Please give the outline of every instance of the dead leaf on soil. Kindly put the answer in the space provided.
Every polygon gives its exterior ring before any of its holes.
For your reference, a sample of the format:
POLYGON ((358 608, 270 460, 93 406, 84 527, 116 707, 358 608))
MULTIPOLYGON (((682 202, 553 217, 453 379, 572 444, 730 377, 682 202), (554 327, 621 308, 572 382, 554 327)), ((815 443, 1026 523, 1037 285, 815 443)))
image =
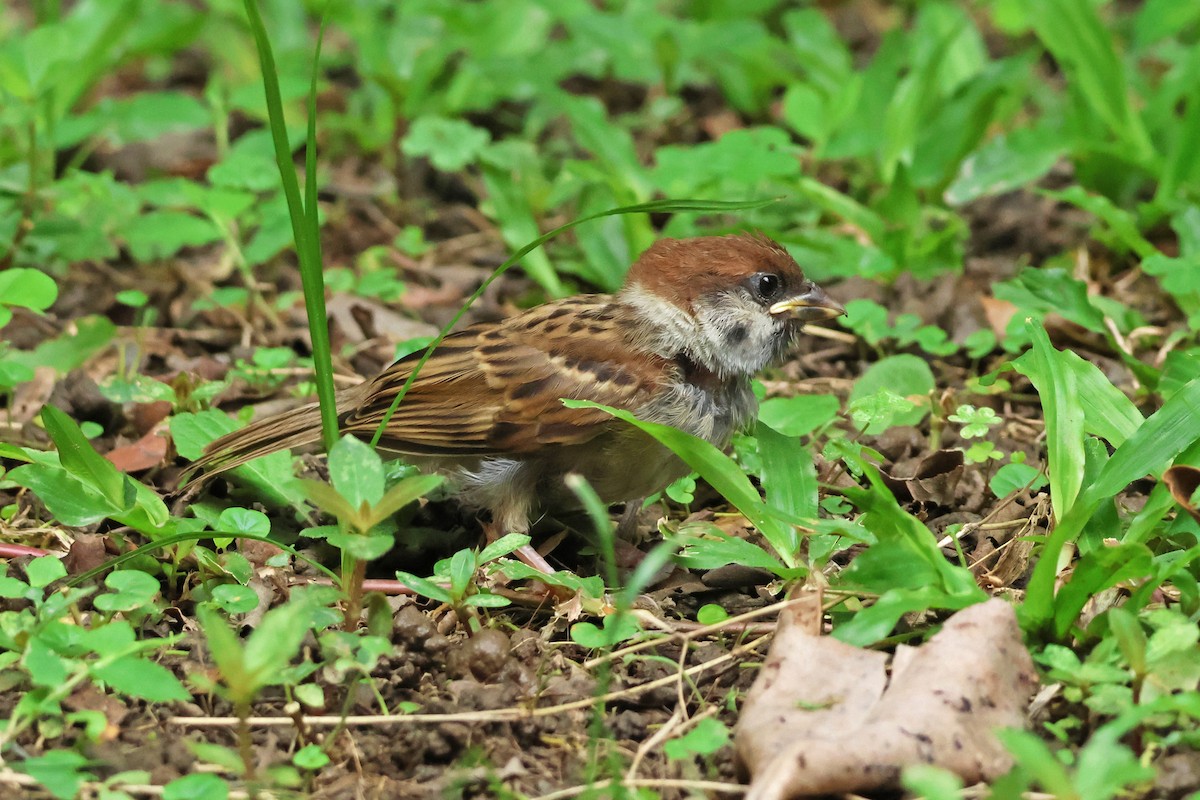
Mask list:
POLYGON ((128 473, 148 469, 162 463, 167 451, 167 439, 163 434, 166 426, 160 424, 135 442, 112 449, 105 456, 118 470, 128 473))
POLYGON ((898 647, 888 682, 886 654, 857 648, 817 634, 821 607, 815 602, 783 617, 764 668, 750 692, 736 730, 735 743, 739 765, 752 776, 749 800, 775 800, 897 787, 904 766, 929 763, 950 770, 969 784, 1003 775, 1012 762, 992 733, 1000 727, 1024 727, 1026 706, 1038 683, 1010 605, 998 598, 966 609, 949 618, 941 631, 922 647, 898 647))
POLYGON ((947 507, 955 507, 958 487, 965 472, 963 450, 942 449, 926 456, 914 464, 897 464, 889 472, 883 471, 884 482, 902 499, 905 492, 911 499, 922 502, 932 502, 947 507))
POLYGON ((1178 505, 1200 523, 1200 507, 1191 501, 1200 485, 1200 468, 1184 465, 1177 465, 1167 469, 1163 476, 1163 480, 1178 505))

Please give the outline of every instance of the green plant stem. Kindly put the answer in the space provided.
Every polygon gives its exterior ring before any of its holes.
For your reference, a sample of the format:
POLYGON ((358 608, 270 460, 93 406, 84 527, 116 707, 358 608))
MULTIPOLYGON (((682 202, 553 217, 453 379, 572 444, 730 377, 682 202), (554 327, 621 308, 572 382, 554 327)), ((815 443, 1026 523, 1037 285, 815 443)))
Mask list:
POLYGON ((357 629, 359 619, 362 611, 363 589, 363 583, 365 579, 366 562, 344 551, 342 555, 343 574, 342 581, 342 589, 346 597, 345 609, 343 619, 343 629, 348 632, 352 632, 357 629))
POLYGON ((254 761, 254 756, 249 719, 251 710, 249 702, 239 700, 235 705, 235 713, 239 720, 237 728, 237 743, 239 755, 243 763, 243 777, 245 781, 250 782, 256 780, 256 773, 254 761))

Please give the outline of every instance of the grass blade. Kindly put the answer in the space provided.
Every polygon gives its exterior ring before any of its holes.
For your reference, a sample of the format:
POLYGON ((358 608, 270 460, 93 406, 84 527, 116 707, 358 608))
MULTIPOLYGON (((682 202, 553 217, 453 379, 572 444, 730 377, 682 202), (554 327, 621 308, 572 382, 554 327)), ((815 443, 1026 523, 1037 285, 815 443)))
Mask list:
POLYGON ((300 266, 304 298, 311 336, 316 385, 321 411, 323 442, 327 451, 336 443, 338 430, 335 393, 332 377, 330 340, 324 300, 324 288, 316 197, 315 144, 315 89, 320 47, 319 42, 308 104, 308 139, 306 149, 306 163, 309 169, 306 186, 310 207, 306 207, 300 193, 296 171, 288 141, 277 71, 270 42, 255 0, 244 0, 250 28, 255 40, 262 70, 269 124, 284 193, 287 203, 300 266))

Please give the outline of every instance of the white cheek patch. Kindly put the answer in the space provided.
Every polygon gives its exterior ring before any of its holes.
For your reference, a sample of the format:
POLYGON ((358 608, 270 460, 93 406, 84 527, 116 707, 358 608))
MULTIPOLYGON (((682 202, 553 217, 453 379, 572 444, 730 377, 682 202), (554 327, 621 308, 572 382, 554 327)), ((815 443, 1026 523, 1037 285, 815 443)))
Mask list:
POLYGON ((773 360, 779 348, 777 342, 780 332, 780 322, 764 312, 763 308, 739 293, 730 293, 723 298, 721 303, 703 309, 698 316, 699 326, 709 346, 710 368, 721 374, 749 375, 757 372, 773 360))
POLYGON ((669 359, 683 352, 706 368, 722 376, 753 374, 776 359, 786 344, 781 334, 784 322, 771 316, 757 303, 740 291, 731 291, 722 296, 719 302, 702 306, 695 317, 636 284, 626 287, 620 298, 653 324, 646 326, 645 340, 634 343, 669 359))

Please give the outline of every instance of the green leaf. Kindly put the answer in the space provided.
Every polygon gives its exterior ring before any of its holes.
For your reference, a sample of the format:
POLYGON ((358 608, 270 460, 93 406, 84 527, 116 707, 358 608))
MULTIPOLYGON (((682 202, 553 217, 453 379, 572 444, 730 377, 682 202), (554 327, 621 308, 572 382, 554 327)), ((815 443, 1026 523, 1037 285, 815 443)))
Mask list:
POLYGON ((49 643, 40 636, 35 636, 28 640, 22 659, 22 663, 29 675, 29 679, 34 686, 57 687, 65 683, 70 673, 70 663, 55 653, 49 643))
POLYGON ((390 535, 339 531, 335 531, 329 534, 326 538, 330 544, 359 560, 366 561, 373 561, 383 556, 394 546, 394 537, 390 535))
POLYGON ((259 686, 269 685, 283 680, 282 672, 295 656, 313 624, 312 614, 318 598, 311 595, 292 595, 288 602, 267 611, 245 644, 245 664, 247 672, 259 686))
POLYGON ((1032 128, 1024 128, 996 136, 962 161, 957 175, 945 192, 944 198, 948 205, 959 206, 984 196, 993 196, 1014 190, 1031 183, 1045 175, 1065 153, 1061 133, 1046 124, 1032 128))
MULTIPOLYGON (((1076 398, 1084 413, 1084 430, 1106 440, 1114 447, 1119 447, 1140 427, 1144 419, 1133 403, 1105 377, 1098 367, 1070 351, 1044 350, 1047 340, 1041 345, 1052 369, 1073 373, 1073 378, 1078 394, 1076 398)), ((1027 355, 1013 361, 1014 368, 1033 379, 1032 373, 1039 368, 1039 361, 1027 355)))
POLYGON ((699 537, 685 533, 680 534, 679 539, 684 546, 676 558, 680 564, 690 568, 707 570, 714 569, 732 564, 750 568, 756 567, 768 570, 777 575, 786 575, 790 572, 780 561, 761 547, 741 538, 720 533, 715 528, 712 536, 699 537))
POLYGON ((190 694, 170 671, 161 665, 137 656, 132 655, 117 659, 95 669, 94 674, 116 691, 153 702, 185 701, 191 698, 190 694))
POLYGON ((344 435, 331 450, 328 459, 331 483, 353 508, 371 507, 379 503, 384 494, 384 474, 380 458, 371 446, 350 435, 344 435))
POLYGON ((463 120, 432 116, 423 116, 414 120, 401 146, 405 155, 416 157, 426 156, 435 168, 444 172, 457 172, 475 161, 491 139, 489 132, 463 120))
POLYGON ((13 469, 7 476, 12 481, 31 490, 37 495, 60 524, 72 527, 83 527, 119 513, 121 509, 113 505, 95 489, 84 484, 62 468, 51 464, 29 464, 13 469))
POLYGON ((1025 325, 1033 341, 1032 360, 1028 375, 1035 386, 1041 399, 1047 434, 1048 467, 1054 516, 1060 522, 1074 504, 1082 483, 1084 472, 1084 412, 1078 401, 1080 395, 1076 371, 1064 367, 1041 324, 1028 320, 1025 325))
POLYGON ((1107 612, 1109 627, 1115 637, 1119 649, 1135 675, 1144 675, 1147 668, 1147 638, 1136 616, 1126 608, 1114 607, 1107 612))
POLYGON ((435 601, 448 604, 454 601, 449 590, 429 580, 404 571, 398 571, 395 573, 398 581, 419 594, 435 601))
POLYGON ((785 436, 794 437, 807 435, 836 419, 840 406, 838 398, 831 395, 803 394, 785 398, 781 397, 767 399, 760 406, 759 421, 785 436))
MULTIPOLYGON (((229 785, 217 775, 197 772, 174 780, 163 787, 163 800, 228 800, 229 794, 229 785)), ((238 769, 242 768, 239 762, 238 769)))
POLYGON ((1138 543, 1123 543, 1109 547, 1102 547, 1086 554, 1075 564, 1070 580, 1063 585, 1055 599, 1055 626, 1058 631, 1066 632, 1073 624, 1088 601, 1095 595, 1124 581, 1143 578, 1151 573, 1152 554, 1146 546, 1138 543))
POLYGON ((848 398, 852 404, 886 391, 903 398, 921 402, 910 411, 899 413, 870 422, 863 431, 865 435, 878 435, 892 425, 917 425, 929 412, 928 404, 925 400, 935 387, 935 381, 928 363, 915 355, 903 354, 882 359, 871 366, 856 382, 848 398))
POLYGON ((874 467, 861 460, 857 465, 868 479, 869 488, 844 488, 840 492, 866 513, 861 523, 876 537, 876 542, 856 557, 844 574, 847 581, 882 593, 874 604, 834 631, 834 636, 849 643, 864 646, 889 633, 903 613, 930 608, 957 610, 986 599, 986 595, 976 584, 971 572, 946 560, 928 528, 900 507, 874 467))
POLYGON ((444 482, 444 477, 436 474, 428 475, 413 475, 401 480, 388 490, 376 507, 372 509, 372 519, 377 522, 390 518, 407 505, 430 493, 444 482))
POLYGON ((178 211, 152 211, 141 215, 128 225, 124 231, 125 242, 134 258, 140 261, 151 261, 171 257, 184 248, 210 244, 221 240, 222 234, 212 221, 189 213, 178 211))
POLYGON ((452 596, 461 597, 466 595, 475 575, 476 565, 475 555, 471 551, 463 549, 454 553, 449 562, 450 589, 452 596))
MULTIPOLYGON (((263 456, 236 468, 231 473, 255 490, 265 502, 278 507, 298 506, 304 502, 304 496, 293 475, 291 454, 285 451, 263 456)), ((220 436, 237 429, 237 425, 226 414, 214 409, 200 412, 176 414, 169 419, 172 438, 180 455, 192 461, 201 456, 206 445, 220 436)))
POLYGON ((60 462, 67 471, 86 485, 95 489, 115 508, 126 510, 132 505, 134 497, 132 482, 109 462, 95 451, 72 419, 55 407, 47 405, 42 410, 41 417, 48 433, 58 449, 60 462))
POLYGON ((1070 86, 1087 110, 1078 112, 1096 116, 1129 152, 1134 161, 1149 167, 1156 152, 1142 121, 1130 101, 1130 88, 1122 62, 1117 52, 1113 34, 1102 22, 1095 6, 1088 0, 1024 0, 1024 7, 1035 32, 1066 74, 1070 86))
POLYGON ((358 509, 350 505, 349 501, 345 498, 332 486, 324 482, 307 479, 297 481, 308 500, 327 513, 335 517, 344 524, 355 528, 358 532, 363 533, 369 526, 368 521, 361 516, 358 509))
POLYGON ((292 760, 293 764, 301 769, 312 770, 317 770, 322 768, 330 763, 330 757, 316 744, 311 744, 303 747, 295 753, 292 760))
POLYGON ((1029 486, 1033 492, 1048 484, 1047 479, 1040 475, 1040 471, 1024 463, 1009 463, 1000 467, 989 481, 989 488, 997 498, 1006 497, 1012 492, 1029 486))
POLYGON ((602 628, 588 622, 575 623, 570 630, 571 639, 581 646, 594 649, 606 649, 638 635, 642 631, 637 618, 630 614, 618 611, 603 617, 602 628))
POLYGON ((151 603, 160 590, 159 580, 140 570, 126 569, 119 569, 109 573, 104 582, 112 592, 98 595, 94 600, 95 607, 107 613, 134 611, 151 603))
POLYGON ((690 758, 696 755, 709 755, 718 751, 730 741, 729 729, 721 722, 713 717, 703 718, 690 730, 682 736, 668 741, 664 744, 663 750, 665 755, 672 759, 690 758))
POLYGON ((223 618, 207 605, 198 604, 195 611, 197 620, 204 635, 211 655, 220 675, 221 680, 236 695, 244 694, 247 699, 252 698, 258 687, 253 685, 247 667, 242 643, 223 618))
MULTIPOLYGON (((1143 236, 1132 213, 1119 207, 1110 199, 1102 195, 1088 192, 1083 186, 1074 185, 1059 191, 1043 190, 1043 194, 1054 199, 1072 204, 1090 213, 1100 221, 1122 245, 1142 258, 1147 258, 1159 252, 1157 248, 1143 236)), ((1080 2, 1083 0, 1052 0, 1052 2, 1080 2)))
POLYGON ((795 532, 792 526, 779 520, 773 516, 745 474, 732 459, 708 442, 672 427, 640 420, 629 412, 582 400, 563 400, 567 408, 598 408, 642 430, 670 449, 754 524, 772 546, 787 567, 797 567, 797 554, 794 547, 795 532))
MULTIPOLYGON (((811 451, 798 438, 786 436, 760 423, 756 436, 762 467, 761 477, 766 500, 770 506, 798 519, 815 519, 818 515, 818 498, 817 475, 811 451)), ((798 550, 799 542, 797 538, 794 544, 798 550)))
POLYGON ((224 533, 248 533, 266 537, 271 531, 271 523, 266 514, 256 510, 237 507, 230 507, 222 510, 214 525, 214 530, 224 533))
MULTIPOLYGON (((1158 475, 1182 452, 1200 439, 1200 377, 1180 388, 1113 453, 1094 480, 1081 493, 1074 507, 1060 520, 1048 539, 1030 580, 1025 602, 1018 611, 1024 628, 1029 632, 1042 631, 1054 618, 1054 590, 1058 558, 1065 544, 1076 540, 1088 521, 1103 502, 1110 499, 1132 482, 1148 475, 1158 475)), ((1068 630, 1060 625, 1053 631, 1058 636, 1064 636, 1068 630)))
POLYGON ((252 588, 238 584, 222 584, 214 587, 211 592, 213 602, 217 603, 227 614, 248 613, 258 607, 260 600, 258 595, 252 588))
POLYGON ((51 306, 57 298, 57 287, 53 279, 39 270, 24 268, 11 268, 0 272, 0 305, 25 307, 38 311, 43 311, 51 306))
POLYGON ((510 533, 502 536, 486 545, 479 553, 477 559, 478 563, 482 565, 508 555, 518 549, 530 543, 531 539, 527 534, 510 533))
POLYGON ((30 587, 41 589, 47 586, 54 581, 66 576, 67 572, 60 559, 53 556, 40 556, 27 563, 26 572, 30 587))
POLYGON ((58 800, 70 800, 78 795, 84 782, 93 779, 92 775, 83 768, 90 763, 85 757, 75 752, 66 750, 51 750, 41 757, 28 758, 13 765, 15 769, 32 777, 58 800))

